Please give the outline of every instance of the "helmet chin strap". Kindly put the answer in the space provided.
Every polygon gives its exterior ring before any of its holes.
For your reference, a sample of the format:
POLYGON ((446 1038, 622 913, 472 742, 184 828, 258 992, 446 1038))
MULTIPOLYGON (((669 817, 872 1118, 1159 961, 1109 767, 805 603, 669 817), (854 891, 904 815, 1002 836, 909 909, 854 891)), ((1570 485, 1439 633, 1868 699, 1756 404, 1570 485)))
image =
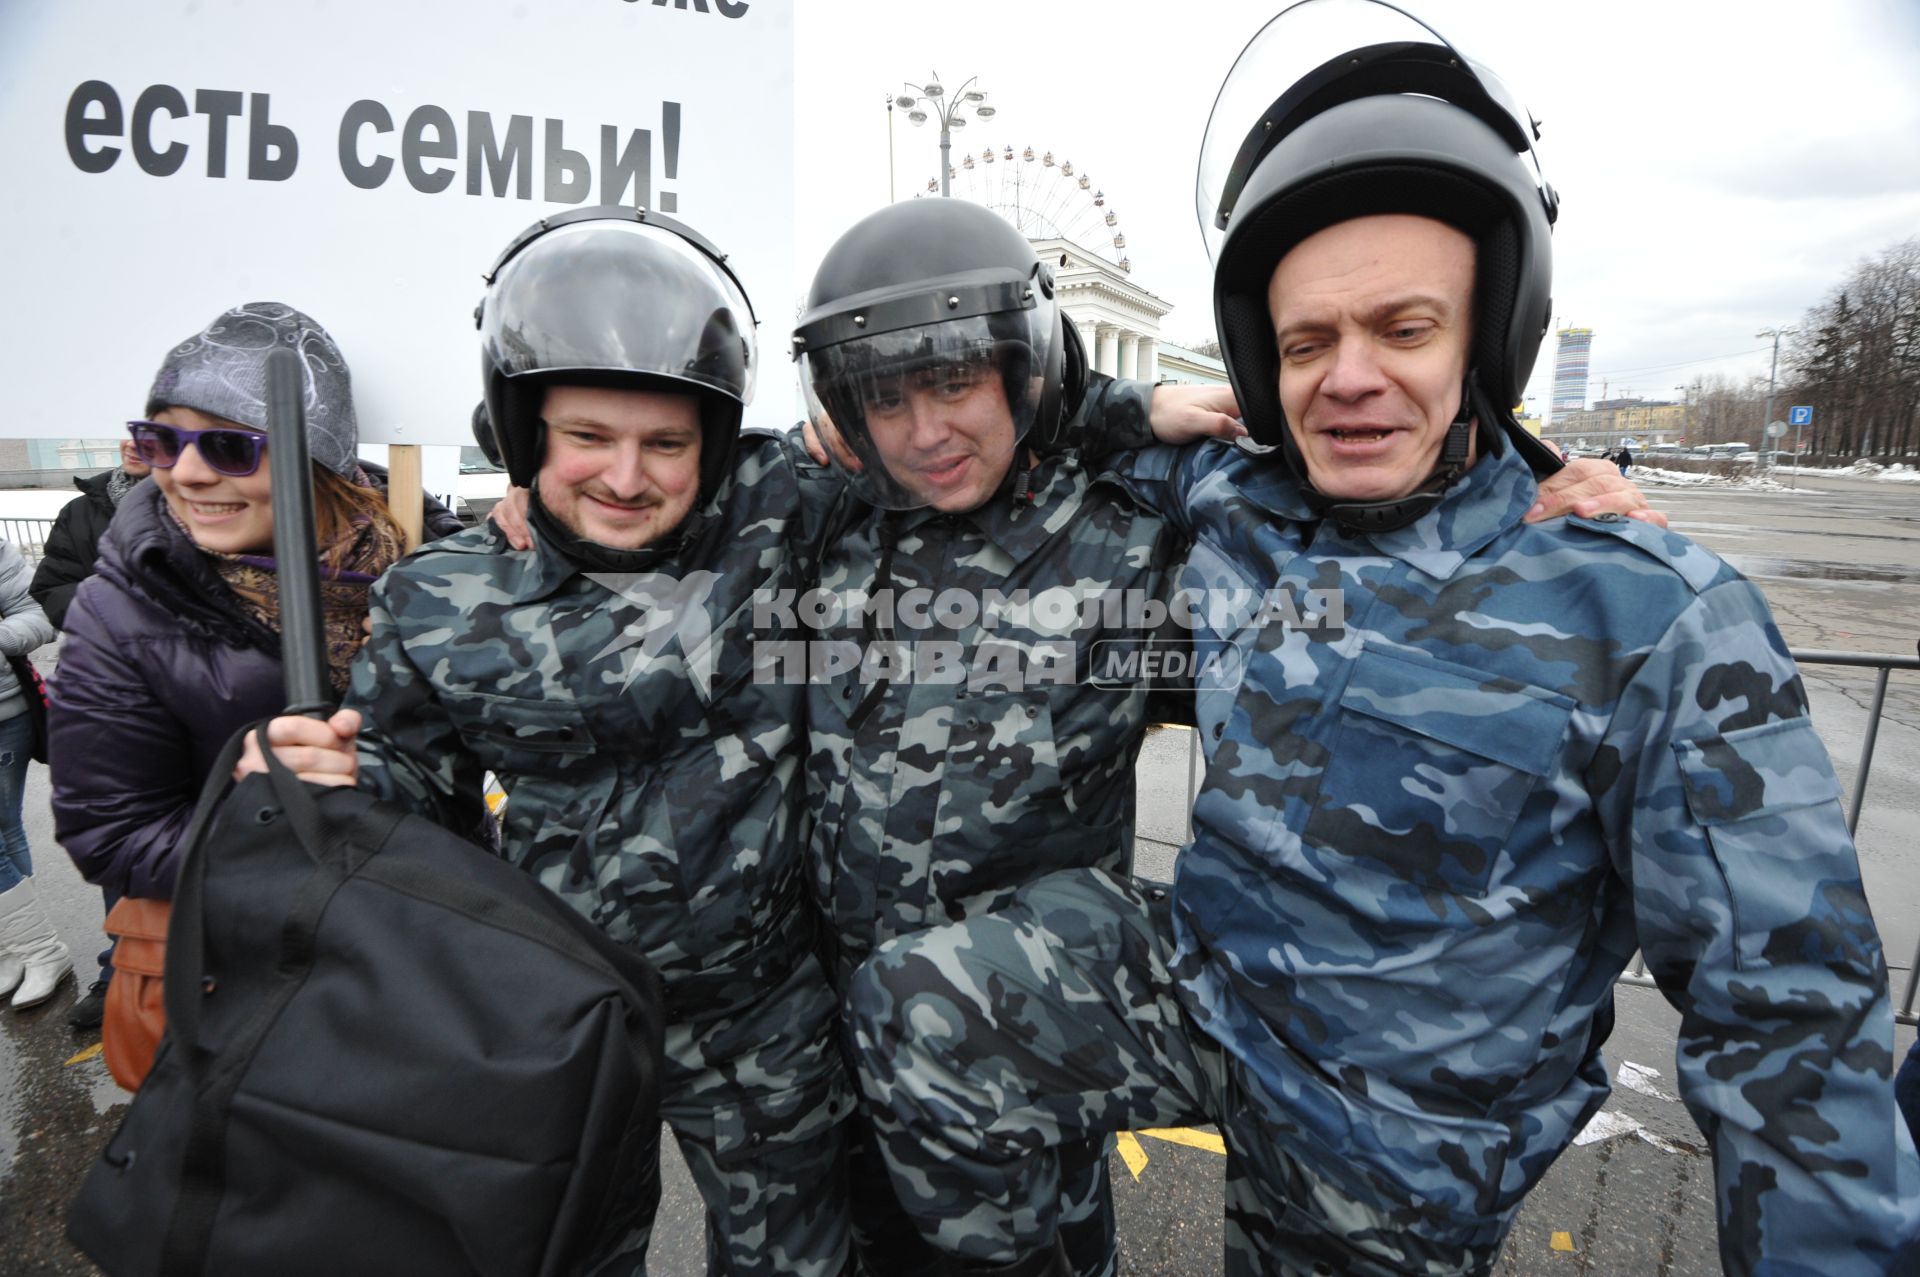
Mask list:
POLYGON ((1350 531, 1361 533, 1388 532, 1409 526, 1430 511, 1467 468, 1472 440, 1473 412, 1472 374, 1470 370, 1465 380, 1456 417, 1450 424, 1434 471, 1418 489, 1401 497, 1374 501, 1344 501, 1319 494, 1304 477, 1305 468, 1302 460, 1302 496, 1316 513, 1350 531))
POLYGON ((1012 482, 1013 517, 1017 518, 1021 512, 1035 504, 1031 489, 1032 457, 1023 440, 1017 440, 1015 446, 1015 456, 1009 477, 1012 482))

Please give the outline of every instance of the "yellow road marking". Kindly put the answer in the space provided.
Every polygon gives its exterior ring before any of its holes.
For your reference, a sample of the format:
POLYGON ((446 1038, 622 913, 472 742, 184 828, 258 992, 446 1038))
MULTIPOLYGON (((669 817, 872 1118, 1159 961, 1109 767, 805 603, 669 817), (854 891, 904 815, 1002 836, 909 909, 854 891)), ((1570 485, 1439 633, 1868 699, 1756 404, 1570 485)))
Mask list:
POLYGON ((1223 1155, 1227 1152, 1224 1141, 1219 1135, 1186 1128, 1158 1128, 1140 1130, 1138 1134, 1167 1142, 1208 1151, 1223 1155))
POLYGON ((1131 1132, 1123 1131, 1117 1134, 1116 1143, 1121 1156, 1135 1180, 1139 1180, 1141 1172, 1148 1163, 1148 1156, 1135 1137, 1131 1132))
POLYGON ((1137 1182, 1150 1159, 1136 1136, 1144 1136, 1166 1142, 1224 1155, 1227 1149, 1221 1136, 1187 1128, 1152 1128, 1135 1132, 1121 1131, 1116 1136, 1117 1149, 1134 1178, 1137 1182))
POLYGON ((1567 1252, 1572 1252, 1574 1247, 1570 1232, 1564 1231, 1554 1231, 1551 1236, 1551 1248, 1556 1251, 1567 1252))
POLYGON ((70 1066, 92 1058, 100 1054, 103 1049, 103 1043, 96 1043, 76 1053, 65 1061, 65 1065, 70 1066))

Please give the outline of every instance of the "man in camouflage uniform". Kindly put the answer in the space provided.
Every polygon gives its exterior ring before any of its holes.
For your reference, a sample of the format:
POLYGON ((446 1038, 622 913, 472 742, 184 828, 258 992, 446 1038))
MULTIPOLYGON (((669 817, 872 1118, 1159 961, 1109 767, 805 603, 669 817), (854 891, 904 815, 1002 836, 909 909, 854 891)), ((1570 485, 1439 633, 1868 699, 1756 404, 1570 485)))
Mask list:
MULTIPOLYGON (((809 687, 808 793, 813 811, 813 885, 836 941, 838 985, 884 940, 1005 906, 1016 888, 1055 869, 1096 865, 1121 874, 1130 868, 1134 803, 1133 766, 1145 729, 1145 685, 1111 688, 1085 682, 1086 656, 1101 639, 1131 637, 1123 602, 1159 599, 1179 550, 1164 521, 1141 511, 1112 478, 1100 480, 1081 452, 1147 443, 1148 386, 1099 379, 1096 410, 1063 429, 1080 376, 1071 330, 1053 304, 1051 273, 1020 234, 989 210, 960 201, 911 201, 891 206, 851 227, 822 260, 795 340, 813 417, 837 437, 862 514, 823 554, 820 595, 842 603, 816 631, 828 674, 809 687), (1002 437, 977 450, 969 417, 982 401, 1002 437), (927 462, 882 454, 892 438, 912 435, 927 462), (981 295, 979 279, 994 271, 1006 279, 1004 296, 981 295), (904 302, 936 294, 943 323, 904 302), (967 367, 971 352, 988 346, 994 362, 967 367), (923 472, 970 468, 940 484, 923 472), (1121 610, 1103 619, 1097 605, 1108 598, 1121 610), (906 322, 886 328, 889 301, 906 322), (898 652, 897 670, 883 668, 881 653, 898 652)), ((1063 1236, 1080 1277, 1102 1277, 1116 1266, 1106 1135, 1064 1149, 1059 1205, 1063 1236)), ((896 1204, 872 1145, 853 1144, 855 1247, 869 1273, 910 1272, 937 1260, 896 1204)), ((1201 411, 1219 429, 1228 419, 1201 411)))
MULTIPOLYGON (((354 775, 353 730, 358 721, 357 784, 463 831, 483 824, 482 775, 491 770, 507 791, 502 852, 657 969, 668 1007, 661 1107, 707 1206, 709 1271, 737 1277, 832 1277, 848 1265, 843 1121, 853 1101, 836 1038, 836 1000, 816 954, 816 928, 804 881, 803 686, 754 678, 755 640, 798 640, 799 629, 754 630, 754 597, 810 581, 817 520, 839 488, 780 435, 738 431, 753 372, 753 319, 746 298, 710 246, 671 222, 629 209, 588 209, 547 220, 512 245, 494 270, 482 313, 489 415, 512 479, 534 487, 532 549, 514 552, 490 524, 435 543, 389 571, 372 592, 372 633, 331 740, 307 720, 277 719, 268 734, 287 763, 313 779, 354 775)), ((649 1221, 599 1273, 643 1273, 649 1221)))
MULTIPOLYGON (((1914 1271, 1920 1168, 1893 1115, 1887 977, 1827 757, 1809 725, 1802 687, 1757 590, 1685 538, 1611 516, 1524 524, 1537 489, 1501 404, 1518 401, 1547 315, 1549 192, 1528 174, 1529 128, 1467 63, 1408 20, 1403 40, 1328 49, 1312 95, 1240 94, 1260 115, 1213 121, 1227 154, 1245 161, 1216 205, 1234 218, 1217 260, 1216 302, 1234 387, 1267 456, 1222 446, 1141 455, 1129 469, 1135 490, 1194 540, 1182 584, 1243 605, 1207 608, 1201 641, 1222 660, 1195 705, 1210 766, 1169 909, 1105 870, 1066 871, 1028 886, 1006 911, 886 944, 855 978, 848 1002, 864 1082, 902 1200, 964 1272, 1053 1273, 1060 1147, 1115 1128, 1217 1122, 1227 1142, 1228 1273, 1448 1274, 1486 1272, 1524 1195, 1604 1101, 1612 982, 1637 947, 1681 1015, 1681 1092, 1713 1147, 1727 1271, 1844 1274, 1914 1271), (1335 624, 1284 624, 1316 590, 1342 596, 1335 624)), ((1241 58, 1236 77, 1312 41, 1281 20, 1241 58)))
MULTIPOLYGON (((1047 380, 1004 375, 1008 359, 1044 366, 1048 342, 1063 340, 1061 397, 1073 400, 1078 351, 1051 309, 1051 276, 1022 237, 991 212, 960 201, 913 201, 892 206, 851 227, 822 260, 795 340, 812 416, 832 438, 863 511, 823 552, 818 595, 837 604, 815 633, 826 653, 809 693, 808 791, 813 813, 813 883, 837 944, 837 985, 887 939, 1004 908, 1019 888, 1062 868, 1131 869, 1135 763, 1147 725, 1149 679, 1100 679, 1096 663, 1118 654, 1120 669, 1154 637, 1186 637, 1167 622, 1154 627, 1186 535, 1133 500, 1114 477, 1100 475, 1100 457, 1150 441, 1147 386, 1096 378, 1089 407, 1075 420, 1047 405, 1047 380), (981 449, 975 406, 991 399, 990 422, 1019 425, 981 449), (966 371, 970 351, 995 348, 994 377, 966 371), (997 274, 1008 291, 997 296, 980 281, 997 274)), ((1103 1133, 1061 1151, 1059 1216, 1064 1247, 1078 1277, 1101 1277, 1116 1270, 1117 1248, 1108 1174, 1111 1137, 1103 1133)), ((853 1145, 855 1248, 871 1272, 904 1272, 936 1261, 888 1192, 871 1148, 853 1145)), ((1204 431, 1236 433, 1228 395, 1193 395, 1155 407, 1154 428, 1171 440, 1204 431)))

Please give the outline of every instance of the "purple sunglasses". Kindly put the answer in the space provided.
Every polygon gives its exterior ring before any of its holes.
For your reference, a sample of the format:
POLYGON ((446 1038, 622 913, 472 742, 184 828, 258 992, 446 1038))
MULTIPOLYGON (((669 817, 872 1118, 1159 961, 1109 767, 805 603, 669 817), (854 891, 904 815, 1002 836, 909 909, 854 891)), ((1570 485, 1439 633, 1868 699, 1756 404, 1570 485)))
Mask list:
POLYGON ((263 433, 236 427, 215 427, 195 430, 151 421, 129 421, 127 428, 142 459, 151 466, 166 469, 175 466, 188 444, 197 446, 203 461, 216 472, 233 477, 244 477, 257 472, 268 437, 263 433))

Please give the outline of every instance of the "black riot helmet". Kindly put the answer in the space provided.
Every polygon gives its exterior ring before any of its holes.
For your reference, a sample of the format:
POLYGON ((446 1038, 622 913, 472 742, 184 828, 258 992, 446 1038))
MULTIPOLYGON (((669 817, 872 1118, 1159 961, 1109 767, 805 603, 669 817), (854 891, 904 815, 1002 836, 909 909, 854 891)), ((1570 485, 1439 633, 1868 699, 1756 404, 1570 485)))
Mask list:
MULTIPOLYGON (((1279 359, 1267 293, 1280 259, 1307 237, 1345 220, 1377 214, 1415 214, 1446 223, 1467 235, 1476 245, 1473 336, 1461 409, 1434 477, 1421 491, 1394 501, 1326 506, 1337 519, 1366 529, 1404 526, 1432 506, 1465 463, 1469 417, 1500 425, 1538 471, 1557 469, 1559 461, 1513 419, 1551 315, 1551 230, 1559 203, 1532 150, 1538 126, 1492 73, 1466 57, 1420 21, 1382 0, 1301 0, 1268 23, 1242 52, 1217 96, 1202 149, 1196 195, 1202 233, 1215 266, 1215 314, 1224 360, 1251 436, 1279 450, 1305 486, 1307 471, 1287 425, 1278 392, 1279 359)), ((1498 432, 1484 432, 1483 447, 1499 450, 1498 432)))
POLYGON ((909 509, 939 503, 948 455, 968 445, 944 443, 940 426, 925 427, 926 414, 963 409, 976 424, 981 402, 1003 396, 1012 434, 997 429, 994 444, 1010 461, 1008 473, 1024 477, 1026 450, 1051 451, 1061 446, 1064 422, 1084 393, 1085 357, 1072 358, 1066 322, 1057 305, 1053 272, 1018 231, 989 209, 957 199, 926 199, 898 203, 862 219, 834 244, 817 271, 792 343, 810 416, 857 496, 884 509, 909 509))
POLYGON ((471 418, 470 426, 475 443, 489 464, 497 470, 505 470, 505 463, 499 449, 499 443, 492 426, 485 399, 475 405, 471 418))
POLYGON ((488 290, 475 315, 482 337, 484 404, 498 454, 515 486, 530 486, 540 466, 545 435, 540 413, 546 385, 554 382, 697 394, 702 406, 701 496, 710 495, 728 467, 756 375, 755 318, 745 292, 719 252, 696 232, 666 217, 629 207, 589 207, 544 219, 514 239, 487 274, 488 290))

